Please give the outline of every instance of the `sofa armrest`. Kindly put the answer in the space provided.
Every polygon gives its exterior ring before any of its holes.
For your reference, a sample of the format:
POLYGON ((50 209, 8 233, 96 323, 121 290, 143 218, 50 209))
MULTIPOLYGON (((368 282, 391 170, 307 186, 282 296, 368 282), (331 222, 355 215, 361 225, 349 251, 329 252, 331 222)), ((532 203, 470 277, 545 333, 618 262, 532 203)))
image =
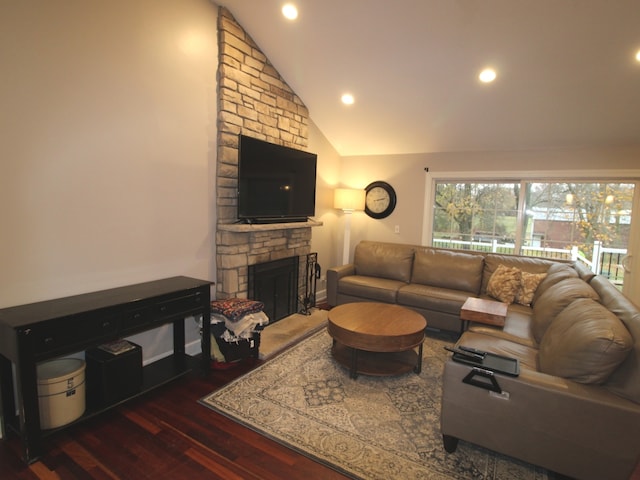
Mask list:
POLYGON ((631 474, 640 454, 640 444, 636 441, 640 422, 640 405, 616 396, 597 385, 584 385, 560 378, 523 368, 519 377, 499 376, 498 381, 505 394, 495 395, 484 389, 463 383, 463 379, 470 372, 470 367, 449 359, 446 363, 443 378, 441 425, 443 435, 462 439, 504 454, 574 477, 588 479, 610 478, 625 479, 631 474))
POLYGON ((330 306, 337 306, 338 283, 341 278, 346 276, 355 274, 355 264, 347 264, 342 266, 332 267, 328 269, 326 274, 327 286, 327 301, 330 306))

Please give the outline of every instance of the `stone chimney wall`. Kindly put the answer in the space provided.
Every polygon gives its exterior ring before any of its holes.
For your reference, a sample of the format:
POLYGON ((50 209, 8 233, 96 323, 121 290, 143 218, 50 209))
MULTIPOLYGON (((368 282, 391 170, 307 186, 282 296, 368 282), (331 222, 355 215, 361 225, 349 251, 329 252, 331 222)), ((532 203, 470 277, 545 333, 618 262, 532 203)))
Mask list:
MULTIPOLYGON (((216 202, 217 220, 216 245, 217 278, 216 283, 217 299, 233 297, 247 298, 248 266, 295 255, 305 255, 310 253, 311 227, 306 224, 246 225, 237 224, 238 148, 238 134, 242 134, 273 143, 304 150, 308 147, 308 110, 300 99, 286 83, 251 38, 236 21, 226 8, 220 7, 218 19, 219 65, 218 70, 218 90, 216 202)), ((301 269, 306 267, 301 260, 301 269)))

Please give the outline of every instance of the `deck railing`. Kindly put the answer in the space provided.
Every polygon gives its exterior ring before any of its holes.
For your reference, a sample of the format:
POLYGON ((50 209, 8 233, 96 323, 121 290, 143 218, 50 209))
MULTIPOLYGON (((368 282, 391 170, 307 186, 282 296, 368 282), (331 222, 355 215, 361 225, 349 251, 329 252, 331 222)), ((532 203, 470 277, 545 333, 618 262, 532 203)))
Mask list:
POLYGON ((560 249, 526 246, 521 247, 521 253, 516 252, 515 244, 499 243, 495 240, 491 242, 469 241, 446 239, 433 239, 433 247, 469 250, 502 254, 519 254, 525 256, 564 260, 579 261, 585 264, 593 272, 604 276, 616 285, 621 286, 624 280, 624 273, 623 260, 627 253, 627 249, 603 247, 601 242, 595 241, 593 247, 593 253, 591 259, 587 259, 576 246, 569 249, 560 249))

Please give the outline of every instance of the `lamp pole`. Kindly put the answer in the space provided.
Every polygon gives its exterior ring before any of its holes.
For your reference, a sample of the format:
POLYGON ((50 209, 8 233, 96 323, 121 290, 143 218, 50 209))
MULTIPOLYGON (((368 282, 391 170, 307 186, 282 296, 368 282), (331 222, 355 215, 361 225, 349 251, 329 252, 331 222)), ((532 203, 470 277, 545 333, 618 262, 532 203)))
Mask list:
POLYGON ((350 237, 351 221, 351 217, 354 210, 348 209, 343 210, 345 217, 345 229, 344 233, 343 256, 343 265, 349 264, 350 237))
POLYGON ((351 216, 355 210, 363 210, 365 201, 365 191, 361 189, 351 189, 339 188, 334 191, 334 208, 342 210, 345 216, 345 224, 343 250, 343 265, 349 264, 350 231, 351 227, 351 216))

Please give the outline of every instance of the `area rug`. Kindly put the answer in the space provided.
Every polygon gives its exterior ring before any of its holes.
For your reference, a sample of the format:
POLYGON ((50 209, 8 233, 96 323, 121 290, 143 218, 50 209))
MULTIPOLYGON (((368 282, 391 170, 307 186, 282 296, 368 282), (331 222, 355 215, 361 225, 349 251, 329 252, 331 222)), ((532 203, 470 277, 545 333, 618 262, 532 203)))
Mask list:
POLYGON ((353 381, 347 370, 333 360, 330 353, 332 340, 327 332, 323 329, 233 382, 201 399, 202 404, 254 430, 355 479, 446 479, 543 480, 548 478, 547 471, 460 441, 456 453, 448 454, 443 448, 439 426, 442 371, 447 352, 442 348, 453 340, 444 334, 431 334, 425 342, 422 374, 410 373, 395 377, 376 377, 361 375, 353 381))

